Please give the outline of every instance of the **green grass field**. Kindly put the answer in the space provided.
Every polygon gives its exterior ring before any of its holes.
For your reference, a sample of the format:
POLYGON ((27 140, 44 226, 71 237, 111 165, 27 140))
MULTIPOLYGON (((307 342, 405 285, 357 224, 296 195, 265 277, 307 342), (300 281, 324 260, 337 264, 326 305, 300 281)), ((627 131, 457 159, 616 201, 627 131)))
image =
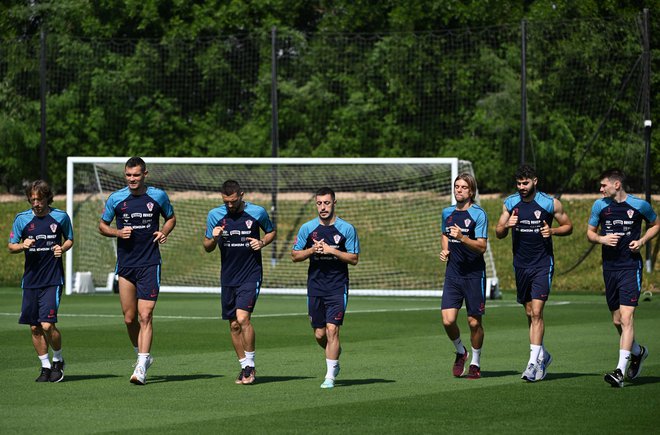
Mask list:
MULTIPOLYGON (((334 390, 319 389, 325 370, 324 356, 314 341, 306 315, 304 296, 261 296, 254 318, 257 340, 258 383, 247 387, 233 384, 239 367, 230 345, 227 323, 219 319, 219 296, 162 294, 155 312, 154 362, 144 388, 128 383, 135 357, 125 332, 117 295, 107 294, 67 296, 61 304, 59 326, 63 334, 67 377, 59 384, 35 384, 39 369, 27 326, 17 324, 21 295, 19 288, 1 288, 0 293, 0 369, 2 376, 0 433, 167 433, 453 433, 653 433, 660 422, 660 330, 656 324, 660 313, 660 300, 641 302, 635 322, 638 340, 651 348, 641 378, 617 390, 604 383, 601 374, 614 368, 618 355, 618 341, 602 296, 554 293, 546 310, 546 345, 555 359, 545 380, 531 385, 519 379, 528 355, 527 319, 508 291, 502 300, 488 301, 485 322, 486 339, 482 356, 482 380, 452 378, 453 347, 441 329, 439 299, 351 297, 342 336, 342 370, 334 390)), ((468 340, 463 309, 459 318, 464 340, 468 340)))

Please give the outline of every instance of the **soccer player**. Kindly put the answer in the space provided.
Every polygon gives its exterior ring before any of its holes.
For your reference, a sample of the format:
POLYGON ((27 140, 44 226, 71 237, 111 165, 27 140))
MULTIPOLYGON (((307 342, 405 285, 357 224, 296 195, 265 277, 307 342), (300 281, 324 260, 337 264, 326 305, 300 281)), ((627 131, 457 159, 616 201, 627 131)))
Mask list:
POLYGON ((624 387, 624 374, 631 380, 637 378, 641 372, 642 365, 649 353, 647 348, 636 343, 634 332, 634 314, 641 291, 642 271, 642 258, 639 251, 644 244, 656 236, 660 230, 660 220, 648 202, 627 193, 624 188, 625 176, 620 169, 608 169, 600 175, 600 192, 604 197, 594 202, 588 223, 587 238, 592 244, 602 244, 602 264, 607 303, 612 316, 613 323, 620 336, 618 365, 614 371, 605 375, 603 379, 614 387, 624 387), (651 225, 642 236, 641 224, 643 220, 651 225))
POLYGON ((64 377, 65 363, 62 354, 62 343, 61 334, 56 324, 64 280, 62 254, 73 246, 73 231, 70 219, 64 211, 51 207, 53 196, 50 186, 44 180, 36 180, 27 187, 26 196, 32 208, 16 215, 10 235, 8 246, 9 252, 14 254, 25 252, 24 272, 21 286, 23 290, 22 308, 19 323, 30 325, 33 345, 41 362, 41 372, 35 382, 60 382, 64 377), (52 365, 49 359, 49 345, 53 352, 52 365))
POLYGON ((442 210, 442 250, 440 254, 440 261, 447 262, 441 307, 443 325, 448 336, 456 348, 456 356, 453 368, 453 376, 458 377, 465 375, 465 366, 469 353, 461 341, 457 318, 460 309, 465 299, 472 350, 472 359, 468 369, 467 379, 477 379, 481 378, 480 365, 480 358, 484 337, 482 318, 485 312, 485 263, 483 255, 487 247, 488 220, 485 211, 474 202, 477 189, 476 180, 471 174, 463 173, 454 180, 454 196, 457 203, 442 210))
POLYGON ((341 352, 339 333, 340 327, 343 323, 348 297, 349 281, 348 264, 354 265, 358 263, 360 249, 358 237, 355 228, 350 224, 335 215, 336 200, 334 191, 326 186, 316 191, 315 198, 318 217, 302 225, 291 253, 293 262, 299 262, 309 259, 307 288, 308 298, 308 313, 317 343, 325 350, 326 368, 325 380, 320 387, 324 389, 334 388, 335 379, 340 370, 339 359, 341 352))
POLYGON ((535 171, 530 165, 521 165, 515 175, 518 193, 511 195, 504 201, 503 210, 496 227, 496 235, 498 239, 504 239, 512 229, 513 255, 513 263, 515 272, 517 292, 517 301, 524 306, 529 325, 530 357, 521 378, 529 382, 539 381, 545 378, 547 369, 552 361, 551 354, 544 349, 543 342, 545 328, 543 316, 544 305, 549 296, 554 271, 553 236, 566 236, 572 233, 572 224, 560 201, 537 190, 538 179, 535 171), (553 217, 557 222, 559 227, 552 227, 553 217))
POLYGON ((221 193, 224 204, 208 212, 206 233, 203 243, 206 252, 212 252, 218 245, 221 257, 221 294, 222 318, 229 321, 230 334, 233 346, 241 367, 235 383, 246 385, 254 383, 256 379, 255 352, 255 332, 251 320, 251 315, 255 307, 263 279, 262 257, 261 250, 275 239, 276 232, 265 208, 243 200, 244 194, 238 181, 228 180, 222 184, 221 193), (263 238, 260 232, 264 232, 263 238))
POLYGON ((145 385, 147 371, 154 361, 150 353, 153 335, 152 316, 159 295, 161 272, 161 257, 159 246, 167 241, 176 224, 176 219, 173 208, 165 191, 145 184, 148 172, 145 162, 139 157, 132 157, 125 163, 124 174, 127 186, 112 193, 106 201, 105 208, 99 223, 99 230, 102 235, 117 238, 117 270, 120 301, 129 337, 138 357, 130 382, 137 385, 145 385), (160 230, 160 215, 165 219, 160 230), (116 219, 116 229, 109 225, 116 219))

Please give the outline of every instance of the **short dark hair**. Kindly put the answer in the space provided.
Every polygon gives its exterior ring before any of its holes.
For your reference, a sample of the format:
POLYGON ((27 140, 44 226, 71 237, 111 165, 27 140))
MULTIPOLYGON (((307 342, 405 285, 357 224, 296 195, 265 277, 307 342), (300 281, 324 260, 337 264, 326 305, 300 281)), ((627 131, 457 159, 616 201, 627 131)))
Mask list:
POLYGON ((526 179, 532 179, 537 178, 537 175, 535 170, 531 165, 527 164, 521 164, 516 171, 515 175, 515 179, 517 180, 526 179))
POLYGON ((321 187, 316 191, 315 196, 315 197, 320 196, 331 195, 332 200, 335 201, 335 193, 331 188, 327 187, 321 187))
POLYGON ((146 172, 146 164, 142 158, 138 157, 131 157, 126 161, 125 168, 133 168, 138 166, 141 168, 142 172, 146 172))
POLYGON ((625 173, 621 170, 617 168, 609 168, 601 173, 599 180, 607 179, 613 181, 619 181, 623 185, 626 179, 625 173))
POLYGON ((221 189, 221 194, 228 196, 232 195, 235 193, 242 193, 241 187, 239 183, 237 181, 233 180, 229 179, 231 180, 227 180, 222 184, 221 189))
POLYGON ((454 185, 459 179, 464 181, 467 183, 471 193, 470 197, 473 202, 474 200, 476 195, 477 189, 477 183, 475 177, 468 173, 462 173, 458 175, 454 181, 454 185))
POLYGON ((40 179, 34 181, 27 186, 25 192, 28 200, 31 204, 31 197, 33 192, 37 193, 39 197, 46 200, 49 206, 53 201, 53 194, 51 189, 49 185, 46 181, 40 179))

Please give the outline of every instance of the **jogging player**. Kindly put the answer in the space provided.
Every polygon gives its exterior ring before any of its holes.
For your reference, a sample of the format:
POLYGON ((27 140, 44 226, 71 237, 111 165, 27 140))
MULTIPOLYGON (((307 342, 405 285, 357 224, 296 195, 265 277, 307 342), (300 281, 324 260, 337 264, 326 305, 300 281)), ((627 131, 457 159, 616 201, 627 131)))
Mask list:
POLYGON ((36 378, 36 382, 60 382, 64 377, 65 363, 62 354, 62 344, 61 333, 56 326, 58 312, 64 281, 62 254, 73 246, 73 231, 70 219, 64 211, 51 207, 54 198, 50 187, 44 180, 36 180, 27 187, 26 196, 32 208, 16 215, 10 235, 8 246, 9 252, 15 254, 24 252, 25 256, 24 272, 21 286, 23 290, 22 306, 19 323, 30 325, 33 345, 41 363, 41 374, 36 378), (52 365, 49 357, 49 346, 53 351, 52 365))
POLYGON ((550 353, 545 350, 543 342, 545 328, 543 314, 544 306, 549 297, 554 270, 554 261, 552 236, 568 236, 572 231, 572 223, 559 200, 537 190, 538 179, 535 171, 530 165, 521 165, 515 175, 518 193, 511 195, 504 201, 503 210, 496 227, 496 237, 503 240, 512 230, 513 255, 517 292, 517 301, 524 306, 529 325, 530 355, 526 368, 521 377, 529 383, 545 379, 547 367, 553 362, 550 353), (559 227, 552 227, 554 217, 558 221, 559 227))
POLYGON ((176 224, 176 219, 173 208, 165 191, 145 184, 148 173, 144 160, 139 157, 132 157, 125 163, 124 174, 127 186, 113 193, 108 197, 99 225, 99 230, 102 235, 117 238, 117 259, 116 272, 118 279, 120 301, 129 337, 138 357, 130 382, 137 385, 145 385, 147 372, 153 362, 153 358, 150 353, 153 335, 152 315, 159 295, 161 272, 161 258, 159 246, 167 241, 176 224), (165 220, 160 230, 160 216, 165 220), (116 219, 116 229, 109 226, 116 219))
POLYGON ((465 375, 465 366, 469 353, 461 341, 460 330, 457 324, 458 313, 465 300, 472 350, 472 356, 467 375, 468 380, 481 378, 480 359, 484 336, 482 317, 485 312, 485 262, 483 256, 487 247, 488 220, 485 211, 474 202, 477 189, 476 180, 471 174, 463 173, 454 180, 454 194, 456 204, 444 209, 442 213, 442 250, 440 254, 441 261, 447 262, 441 306, 443 325, 448 336, 456 348, 456 356, 453 368, 453 376, 458 377, 465 375))
POLYGON ((208 212, 206 233, 203 242, 206 252, 212 252, 218 245, 221 258, 221 292, 222 318, 229 321, 231 340, 240 364, 241 369, 235 381, 236 384, 253 384, 256 379, 255 352, 255 333, 251 320, 251 315, 255 307, 263 279, 262 257, 261 250, 275 239, 276 232, 265 208, 243 200, 244 194, 238 181, 228 180, 222 184, 221 193, 224 204, 208 212), (265 234, 261 238, 261 230, 265 234))
POLYGON ((317 343, 324 349, 326 360, 326 376, 320 388, 327 389, 335 387, 335 380, 340 370, 339 359, 341 352, 339 331, 344 319, 348 297, 349 281, 348 264, 354 265, 358 263, 360 249, 358 237, 355 228, 350 224, 335 215, 336 200, 334 191, 326 186, 316 191, 315 200, 318 217, 302 225, 291 253, 293 262, 299 262, 309 259, 307 288, 308 300, 308 313, 317 343))
POLYGON ((618 365, 615 370, 604 375, 604 380, 614 387, 624 387, 624 373, 631 381, 641 374, 642 365, 649 353, 647 348, 638 344, 635 339, 634 326, 634 315, 641 291, 642 273, 642 260, 640 249, 660 232, 660 220, 648 202, 627 193, 624 188, 625 176, 620 169, 608 169, 600 175, 600 192, 604 197, 594 202, 587 228, 587 238, 592 244, 602 244, 602 264, 607 303, 612 316, 613 323, 620 336, 618 365), (643 236, 641 228, 642 221, 646 221, 650 225, 643 236))

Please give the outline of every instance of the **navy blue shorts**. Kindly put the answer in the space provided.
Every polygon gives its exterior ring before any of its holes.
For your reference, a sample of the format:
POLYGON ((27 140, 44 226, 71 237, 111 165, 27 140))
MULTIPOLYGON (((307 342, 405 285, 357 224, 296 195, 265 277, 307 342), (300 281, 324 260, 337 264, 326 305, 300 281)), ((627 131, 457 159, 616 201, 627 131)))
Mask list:
POLYGON ((131 268, 125 267, 117 268, 117 275, 131 282, 136 288, 137 299, 156 301, 158 298, 160 288, 161 268, 159 264, 150 266, 131 268))
POLYGON ((325 328, 327 323, 342 326, 347 305, 348 295, 348 288, 346 287, 343 294, 335 294, 324 296, 308 296, 308 314, 312 328, 325 328))
POLYGON ((615 271, 604 270, 603 273, 606 291, 606 298, 609 310, 612 311, 619 309, 620 305, 637 307, 641 290, 642 282, 642 271, 639 267, 638 269, 627 269, 615 271))
POLYGON ((252 313, 256 304, 259 294, 261 281, 244 283, 238 286, 222 286, 221 291, 222 315, 222 320, 231 320, 236 319, 236 310, 239 309, 252 313))
POLYGON ((21 314, 19 320, 20 324, 38 325, 41 323, 57 323, 57 315, 62 293, 62 286, 51 286, 43 288, 35 288, 23 289, 23 294, 21 314))
POLYGON ((553 266, 538 268, 515 268, 515 273, 517 292, 517 302, 523 304, 535 299, 547 301, 550 293, 554 270, 553 266))
POLYGON ((460 309, 464 300, 468 315, 473 316, 482 316, 485 312, 485 293, 486 287, 485 283, 486 279, 484 278, 445 278, 441 304, 441 309, 452 309, 450 308, 460 309))

